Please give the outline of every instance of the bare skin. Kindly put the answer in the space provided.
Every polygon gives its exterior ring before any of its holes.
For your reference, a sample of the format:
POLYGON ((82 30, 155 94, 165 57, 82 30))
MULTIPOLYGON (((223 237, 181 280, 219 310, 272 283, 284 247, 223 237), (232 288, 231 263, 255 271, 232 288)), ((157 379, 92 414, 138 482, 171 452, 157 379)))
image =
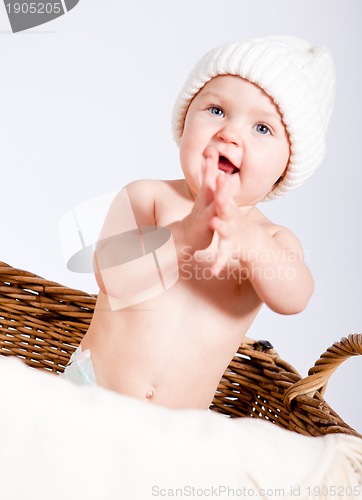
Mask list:
MULTIPOLYGON (((111 273, 105 273, 99 264, 106 245, 98 245, 95 256, 95 271, 100 290, 92 323, 81 344, 83 350, 90 348, 97 384, 111 390, 170 408, 208 408, 221 377, 263 304, 282 314, 294 314, 304 309, 313 291, 313 280, 303 258, 301 245, 292 232, 269 221, 255 206, 274 186, 266 174, 258 174, 258 162, 261 166, 271 157, 279 159, 270 168, 269 177, 275 182, 282 175, 289 157, 289 145, 283 127, 272 121, 273 135, 265 139, 263 125, 255 128, 253 116, 239 96, 246 96, 248 103, 273 107, 278 118, 278 112, 268 97, 252 84, 237 77, 216 77, 199 93, 190 106, 181 143, 181 162, 186 178, 172 181, 142 180, 127 185, 127 193, 137 226, 167 227, 171 231, 177 254, 179 277, 175 284, 164 291, 138 303, 122 307, 112 307, 109 297, 117 294, 117 283, 132 283, 125 266, 114 268, 111 273), (215 99, 224 92, 230 101, 220 103, 223 114, 215 113, 215 99), (232 174, 230 166, 223 156, 239 167, 232 174), (212 95, 211 114, 207 93, 212 95), (258 155, 253 157, 256 144, 258 155)), ((112 205, 103 229, 103 237, 114 233, 120 215, 126 212, 121 194, 112 205)))

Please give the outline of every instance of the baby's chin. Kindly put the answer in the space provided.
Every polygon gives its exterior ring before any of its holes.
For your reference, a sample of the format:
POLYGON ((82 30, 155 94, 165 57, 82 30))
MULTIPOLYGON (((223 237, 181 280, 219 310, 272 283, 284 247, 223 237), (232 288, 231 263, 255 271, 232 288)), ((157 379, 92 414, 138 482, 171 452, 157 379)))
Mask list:
POLYGON ((186 181, 185 180, 185 184, 189 193, 191 198, 194 200, 196 199, 199 194, 201 187, 197 185, 198 186, 193 185, 186 181))
POLYGON ((237 193, 233 193, 232 199, 236 206, 240 207, 250 207, 255 206, 265 198, 269 193, 258 195, 260 196, 253 197, 249 195, 241 188, 237 193))

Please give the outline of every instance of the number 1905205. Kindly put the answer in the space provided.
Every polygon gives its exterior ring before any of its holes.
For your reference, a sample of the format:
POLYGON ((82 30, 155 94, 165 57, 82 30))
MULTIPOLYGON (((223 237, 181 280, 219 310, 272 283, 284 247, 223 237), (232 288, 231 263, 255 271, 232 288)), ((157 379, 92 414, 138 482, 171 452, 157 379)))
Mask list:
POLYGON ((309 496, 318 497, 320 496, 328 498, 337 497, 341 498, 342 497, 356 498, 361 495, 361 488, 358 486, 311 486, 306 488, 309 496))
POLYGON ((55 13, 53 14, 58 14, 62 12, 62 6, 60 2, 51 3, 29 2, 21 2, 23 3, 5 4, 9 14, 11 13, 18 14, 50 14, 55 13))

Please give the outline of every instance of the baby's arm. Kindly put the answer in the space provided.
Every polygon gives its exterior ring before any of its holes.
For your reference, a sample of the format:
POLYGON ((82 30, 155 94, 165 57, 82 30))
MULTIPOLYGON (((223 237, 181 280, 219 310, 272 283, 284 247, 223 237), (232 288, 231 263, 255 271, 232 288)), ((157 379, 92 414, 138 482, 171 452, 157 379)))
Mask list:
POLYGON ((303 248, 293 233, 285 228, 280 228, 272 234, 264 227, 245 216, 230 200, 227 176, 218 176, 216 184, 215 199, 216 216, 211 220, 211 226, 218 234, 220 239, 219 248, 219 254, 213 269, 217 275, 226 263, 227 255, 231 252, 239 257, 240 264, 244 269, 259 298, 273 310, 282 314, 293 314, 301 311, 306 307, 314 288, 313 279, 310 272, 303 259, 303 248))
POLYGON ((146 285, 147 281, 148 263, 141 256, 145 254, 143 242, 142 232, 155 228, 154 211, 155 190, 153 181, 136 181, 123 188, 116 196, 111 205, 104 222, 94 253, 94 270, 96 279, 101 291, 109 297, 119 301, 119 308, 126 306, 133 286, 137 286, 136 282, 142 275, 146 285), (121 297, 126 297, 122 303, 121 297))

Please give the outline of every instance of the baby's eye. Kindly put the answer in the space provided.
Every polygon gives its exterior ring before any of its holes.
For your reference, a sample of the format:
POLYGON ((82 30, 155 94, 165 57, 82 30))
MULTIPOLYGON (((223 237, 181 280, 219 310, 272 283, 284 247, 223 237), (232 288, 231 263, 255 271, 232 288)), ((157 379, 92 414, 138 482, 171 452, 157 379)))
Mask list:
POLYGON ((271 133, 270 129, 265 125, 261 123, 259 124, 257 124, 256 127, 257 132, 263 135, 266 135, 271 133))
POLYGON ((210 106, 208 109, 209 112, 214 115, 220 117, 224 117, 224 113, 222 109, 220 107, 216 106, 210 106))

